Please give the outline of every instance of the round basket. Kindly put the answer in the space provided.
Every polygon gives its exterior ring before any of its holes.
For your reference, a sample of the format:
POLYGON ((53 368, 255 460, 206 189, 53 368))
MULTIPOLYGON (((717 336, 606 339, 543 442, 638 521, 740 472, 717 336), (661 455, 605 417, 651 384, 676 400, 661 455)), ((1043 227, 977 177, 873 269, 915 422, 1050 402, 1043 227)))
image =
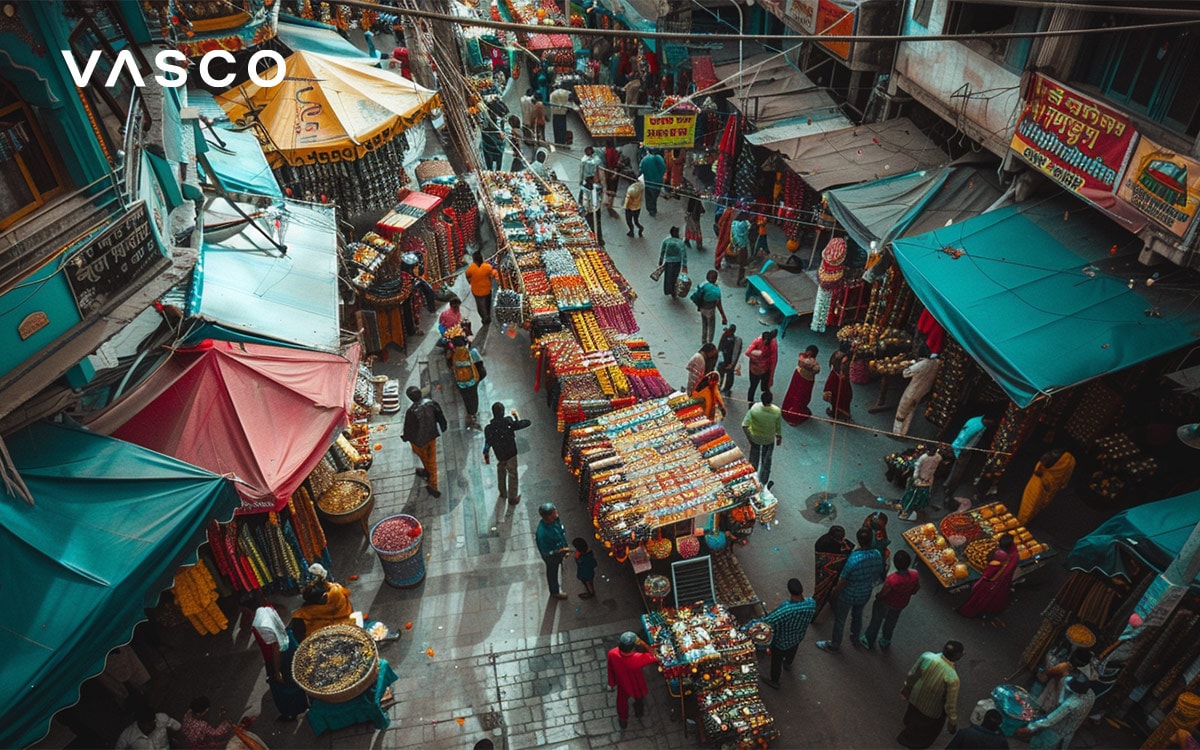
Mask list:
POLYGON ((380 559, 385 575, 385 582, 394 587, 403 588, 413 587, 420 583, 425 575, 425 560, 421 553, 423 538, 423 529, 417 518, 405 514, 397 514, 386 518, 375 524, 368 536, 369 543, 380 559), (399 541, 388 539, 391 526, 406 530, 399 541))
POLYGON ((348 524, 357 522, 361 524, 364 534, 369 534, 367 521, 375 503, 372 486, 362 470, 353 470, 336 474, 328 489, 319 496, 315 505, 321 517, 334 524, 348 524))
POLYGON ((293 658, 292 677, 310 698, 328 703, 345 703, 360 696, 375 683, 378 674, 379 658, 376 643, 366 631, 354 625, 343 624, 325 627, 313 633, 300 643, 293 658))

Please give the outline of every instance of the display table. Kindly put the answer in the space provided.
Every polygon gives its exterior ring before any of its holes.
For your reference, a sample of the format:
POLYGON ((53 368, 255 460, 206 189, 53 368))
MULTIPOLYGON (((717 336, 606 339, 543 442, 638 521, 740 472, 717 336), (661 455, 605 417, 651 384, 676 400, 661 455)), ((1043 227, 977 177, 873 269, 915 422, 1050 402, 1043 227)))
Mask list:
POLYGON ((442 203, 442 198, 421 192, 410 192, 381 219, 376 223, 376 232, 391 242, 398 242, 403 233, 433 214, 442 203))
POLYGON ((387 729, 390 724, 390 720, 380 703, 389 686, 397 681, 398 677, 384 658, 379 660, 379 670, 375 686, 353 700, 342 703, 329 703, 313 699, 306 715, 308 724, 316 736, 360 723, 371 723, 379 730, 387 729))
POLYGON ((578 85, 573 89, 580 102, 580 116, 593 139, 610 138, 635 138, 636 134, 633 123, 622 102, 616 97, 608 86, 596 85, 578 85))

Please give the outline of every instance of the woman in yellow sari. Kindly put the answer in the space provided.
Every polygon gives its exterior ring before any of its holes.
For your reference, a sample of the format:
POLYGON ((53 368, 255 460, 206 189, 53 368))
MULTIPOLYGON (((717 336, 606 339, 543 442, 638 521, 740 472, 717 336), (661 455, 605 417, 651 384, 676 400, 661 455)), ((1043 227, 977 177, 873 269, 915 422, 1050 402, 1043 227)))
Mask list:
POLYGON ((293 633, 299 642, 318 630, 333 625, 351 623, 350 615, 353 610, 349 589, 339 584, 319 579, 304 587, 302 594, 305 603, 293 614, 290 625, 293 633))
POLYGON ((1070 481, 1076 462, 1072 454, 1062 449, 1055 449, 1046 453, 1038 462, 1024 491, 1017 519, 1022 525, 1026 525, 1051 502, 1058 492, 1070 481))
POLYGON ((708 372, 694 387, 691 396, 703 400, 704 415, 713 422, 722 421, 726 413, 726 408, 719 387, 719 375, 715 372, 708 372), (720 410, 720 419, 716 416, 718 409, 720 410))

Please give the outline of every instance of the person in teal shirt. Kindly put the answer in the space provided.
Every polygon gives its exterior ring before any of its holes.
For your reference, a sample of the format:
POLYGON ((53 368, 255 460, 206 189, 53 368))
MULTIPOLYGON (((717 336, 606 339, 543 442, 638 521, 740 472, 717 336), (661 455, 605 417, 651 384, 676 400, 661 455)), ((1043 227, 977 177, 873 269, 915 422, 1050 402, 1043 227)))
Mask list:
POLYGON ((645 198, 647 211, 650 217, 657 217, 657 200, 662 189, 666 170, 665 158, 655 150, 650 150, 642 159, 639 166, 640 171, 645 183, 645 198))
MULTIPOLYGON (((672 226, 669 231, 669 236, 663 240, 660 250, 659 265, 664 266, 663 278, 664 294, 671 297, 675 296, 676 283, 681 270, 687 272, 687 248, 680 236, 679 226, 672 226)), ((646 193, 648 197, 650 189, 647 182, 646 193)))
POLYGON ((956 459, 949 475, 946 479, 944 485, 944 492, 947 499, 953 497, 953 493, 967 474, 975 456, 975 451, 971 450, 979 443, 986 430, 995 424, 995 420, 981 415, 968 419, 952 442, 951 447, 956 459))
POLYGON ((540 521, 535 534, 537 547, 546 565, 547 580, 552 598, 560 600, 568 599, 568 595, 561 592, 559 582, 559 569, 564 558, 570 551, 563 526, 554 503, 546 502, 539 507, 540 521))

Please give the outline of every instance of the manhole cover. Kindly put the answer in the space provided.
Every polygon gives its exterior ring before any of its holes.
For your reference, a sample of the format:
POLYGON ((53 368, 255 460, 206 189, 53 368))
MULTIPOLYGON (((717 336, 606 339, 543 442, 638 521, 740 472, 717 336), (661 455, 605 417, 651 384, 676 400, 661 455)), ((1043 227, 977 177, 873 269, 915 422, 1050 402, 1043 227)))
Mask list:
POLYGON ((486 731, 490 731, 494 729, 500 728, 504 726, 503 718, 499 712, 494 711, 490 711, 480 716, 481 728, 486 731))

